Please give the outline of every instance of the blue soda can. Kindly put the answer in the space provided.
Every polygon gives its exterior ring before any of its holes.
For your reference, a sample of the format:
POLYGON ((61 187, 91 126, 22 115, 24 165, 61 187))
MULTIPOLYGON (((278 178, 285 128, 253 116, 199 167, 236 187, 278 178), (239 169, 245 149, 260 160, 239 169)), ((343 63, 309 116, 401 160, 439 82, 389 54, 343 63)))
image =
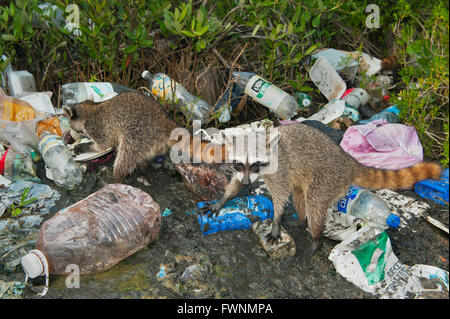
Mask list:
MULTIPOLYGON (((213 216, 209 217, 205 214, 197 214, 197 218, 203 235, 207 235, 222 231, 227 231, 247 229, 251 228, 252 223, 257 220, 262 220, 273 218, 273 203, 269 198, 259 195, 253 195, 251 196, 236 198, 226 203, 224 207, 220 211, 217 217, 213 216)), ((197 208, 199 209, 203 207, 208 203, 214 203, 218 201, 205 201, 197 203, 197 208)))

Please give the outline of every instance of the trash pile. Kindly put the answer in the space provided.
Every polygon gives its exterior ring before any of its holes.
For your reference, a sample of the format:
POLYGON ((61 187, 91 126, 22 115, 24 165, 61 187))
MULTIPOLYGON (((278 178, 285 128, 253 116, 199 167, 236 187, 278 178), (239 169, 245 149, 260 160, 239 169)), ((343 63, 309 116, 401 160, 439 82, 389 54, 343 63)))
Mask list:
MULTIPOLYGON (((131 186, 120 184, 109 184, 91 195, 51 216, 52 209, 63 193, 83 186, 83 175, 115 157, 114 149, 99 152, 91 148, 93 141, 72 129, 63 109, 87 100, 97 102, 112 99, 120 93, 133 90, 117 83, 99 82, 83 82, 67 83, 61 86, 61 108, 55 108, 51 102, 52 92, 37 92, 33 75, 26 71, 14 71, 9 64, 5 72, 0 93, 0 258, 5 269, 15 272, 20 263, 28 278, 46 277, 46 287, 39 294, 44 297, 48 288, 50 274, 70 274, 66 264, 77 264, 81 274, 94 274, 104 271, 143 248, 158 237, 162 218, 174 214, 168 208, 161 212, 158 203, 147 193, 131 186), (45 177, 38 174, 38 166, 44 167, 45 177), (51 180, 55 186, 46 185, 51 180)), ((393 88, 392 72, 384 68, 381 60, 360 52, 349 52, 327 48, 312 53, 306 63, 310 78, 327 100, 326 104, 309 117, 296 117, 299 110, 310 112, 318 105, 306 92, 297 92, 291 95, 254 72, 232 71, 232 81, 214 106, 188 92, 182 85, 163 73, 151 74, 148 70, 142 73, 150 88, 150 94, 161 101, 176 101, 176 107, 190 120, 199 120, 206 125, 215 113, 220 123, 230 122, 236 109, 247 103, 259 103, 280 118, 279 125, 308 125, 319 129, 362 165, 387 169, 400 169, 423 161, 422 146, 414 128, 400 123, 396 105, 389 105, 389 89, 393 88), (384 106, 384 110, 378 113, 368 106, 369 102, 384 106), (371 80, 362 88, 358 86, 367 78, 371 80)), ((394 254, 386 228, 402 230, 411 214, 419 216, 430 206, 394 192, 384 190, 375 193, 353 185, 338 203, 329 209, 325 237, 341 242, 330 252, 329 259, 342 276, 363 290, 383 298, 409 298, 448 297, 448 272, 433 266, 421 265, 407 266, 401 263, 394 254)), ((196 213, 200 231, 206 236, 225 231, 251 229, 268 257, 276 259, 288 258, 296 255, 295 242, 285 229, 281 226, 281 240, 271 245, 265 237, 270 229, 274 205, 262 187, 254 195, 230 200, 217 215, 196 213)), ((202 201, 197 204, 197 210, 202 208, 206 202, 221 198, 228 184, 228 173, 214 166, 181 163, 174 166, 186 186, 202 201)), ((156 279, 181 296, 180 282, 197 291, 213 291, 201 282, 209 266, 196 263, 174 275, 177 264, 171 261, 162 264, 156 279)), ((448 206, 448 168, 440 181, 422 181, 415 186, 415 193, 448 206)), ((202 129, 209 140, 222 145, 224 135, 241 130, 267 129, 278 124, 265 119, 212 133, 202 129)), ((20 297, 24 288, 17 283, 0 281, 0 296, 20 297)), ((139 177, 144 186, 150 185, 144 178, 139 177)))

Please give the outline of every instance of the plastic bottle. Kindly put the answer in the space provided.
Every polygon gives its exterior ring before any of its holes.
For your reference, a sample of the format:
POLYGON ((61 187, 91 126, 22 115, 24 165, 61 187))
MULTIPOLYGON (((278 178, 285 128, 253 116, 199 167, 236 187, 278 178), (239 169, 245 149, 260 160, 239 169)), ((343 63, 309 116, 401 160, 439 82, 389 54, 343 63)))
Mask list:
POLYGON ((337 207, 339 211, 349 214, 353 216, 371 221, 383 226, 388 226, 396 229, 400 223, 400 218, 391 212, 391 210, 385 201, 377 195, 365 189, 355 186, 351 186, 347 192, 347 195, 343 198, 339 200, 337 207))
POLYGON ((68 106, 72 106, 78 103, 88 100, 96 102, 100 102, 111 98, 122 92, 127 91, 134 91, 134 90, 125 86, 121 85, 117 83, 103 82, 73 82, 65 84, 61 87, 62 93, 62 104, 68 106))
MULTIPOLYGON (((197 214, 198 221, 203 234, 207 235, 222 231, 232 230, 249 229, 252 224, 252 217, 262 221, 269 218, 273 218, 273 206, 272 202, 269 198, 259 195, 254 195, 240 198, 236 198, 228 202, 220 211, 217 217, 213 215, 210 217, 205 214, 197 214)), ((207 202, 201 202, 196 205, 198 209, 203 207, 207 202)), ((212 201, 209 203, 214 203, 217 201, 212 201)))
POLYGON ((248 95, 255 101, 265 106, 278 115, 282 120, 291 119, 296 113, 299 106, 297 102, 293 96, 284 91, 253 72, 242 72, 234 71, 232 74, 234 80, 244 91, 248 95))
MULTIPOLYGON (((86 198, 60 211, 42 224, 36 244, 36 249, 22 257, 22 267, 26 274, 26 279, 46 275, 48 284, 48 274, 65 275, 70 274, 77 266, 80 274, 95 274, 105 271, 124 259, 145 247, 158 236, 161 223, 161 214, 159 205, 145 192, 132 186, 120 184, 109 184, 86 198)), ((45 295, 46 291, 40 294, 45 295)))
POLYGON ((298 104, 302 107, 309 107, 311 103, 311 98, 308 94, 301 92, 296 92, 294 95, 297 100, 298 104))
POLYGON ((142 77, 148 81, 153 95, 156 97, 168 102, 176 102, 180 111, 187 115, 192 115, 193 120, 205 120, 212 107, 207 102, 193 95, 189 92, 179 83, 175 81, 165 74, 161 73, 153 74, 146 70, 142 72, 142 77))
POLYGON ((398 115, 400 111, 398 109, 395 105, 392 106, 372 116, 371 118, 364 120, 359 121, 358 124, 361 125, 367 124, 375 120, 382 119, 386 119, 388 123, 398 123, 399 121, 399 117, 398 115))
POLYGON ((4 177, 14 182, 24 180, 36 182, 40 181, 36 174, 34 165, 31 154, 22 154, 10 148, 5 153, 0 161, 0 173, 4 175, 4 177))
POLYGON ((82 170, 80 166, 75 163, 69 150, 62 137, 50 133, 45 130, 41 135, 38 147, 46 166, 46 173, 47 177, 55 182, 59 186, 69 190, 73 189, 77 185, 81 183, 82 179, 82 170))
POLYGON ((30 104, 26 102, 13 97, 11 97, 5 94, 0 94, 0 120, 15 121, 21 121, 34 119, 36 115, 35 111, 30 104))

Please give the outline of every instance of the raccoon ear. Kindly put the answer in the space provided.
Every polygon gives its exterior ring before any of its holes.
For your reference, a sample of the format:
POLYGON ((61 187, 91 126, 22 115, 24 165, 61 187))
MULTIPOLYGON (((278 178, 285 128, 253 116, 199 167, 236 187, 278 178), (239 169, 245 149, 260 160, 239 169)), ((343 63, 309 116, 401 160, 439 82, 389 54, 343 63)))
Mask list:
POLYGON ((63 111, 65 116, 70 119, 75 119, 79 116, 78 115, 76 111, 75 108, 71 107, 69 107, 63 106, 63 111))

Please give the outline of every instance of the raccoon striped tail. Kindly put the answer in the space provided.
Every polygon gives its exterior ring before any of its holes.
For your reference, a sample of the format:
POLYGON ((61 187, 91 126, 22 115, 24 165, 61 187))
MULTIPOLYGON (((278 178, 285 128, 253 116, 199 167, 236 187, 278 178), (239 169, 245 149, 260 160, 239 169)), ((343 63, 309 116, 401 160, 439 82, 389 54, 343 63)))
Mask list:
POLYGON ((359 170, 354 181, 354 184, 366 188, 376 190, 386 188, 393 190, 404 189, 412 187, 416 183, 422 180, 430 178, 433 179, 438 179, 441 175, 442 169, 440 165, 435 163, 422 162, 409 167, 398 170, 392 170, 378 169, 369 167, 361 166, 362 169, 359 170))

